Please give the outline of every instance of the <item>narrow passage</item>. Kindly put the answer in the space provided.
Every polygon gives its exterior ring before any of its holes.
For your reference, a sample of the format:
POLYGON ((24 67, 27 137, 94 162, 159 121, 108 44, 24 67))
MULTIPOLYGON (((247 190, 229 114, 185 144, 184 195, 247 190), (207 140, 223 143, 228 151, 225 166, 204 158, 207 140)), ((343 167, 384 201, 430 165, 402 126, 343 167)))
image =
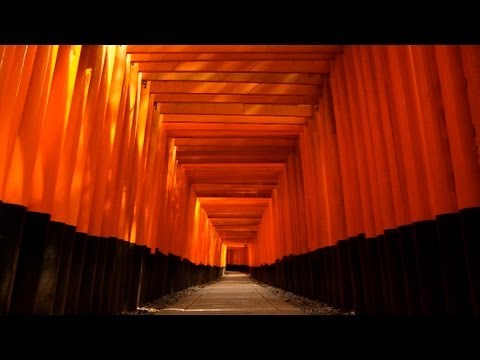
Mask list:
POLYGON ((288 303, 280 297, 272 293, 265 288, 255 283, 248 274, 236 272, 227 272, 220 280, 178 300, 178 302, 159 311, 156 315, 214 315, 212 314, 239 315, 304 315, 302 309, 288 303))

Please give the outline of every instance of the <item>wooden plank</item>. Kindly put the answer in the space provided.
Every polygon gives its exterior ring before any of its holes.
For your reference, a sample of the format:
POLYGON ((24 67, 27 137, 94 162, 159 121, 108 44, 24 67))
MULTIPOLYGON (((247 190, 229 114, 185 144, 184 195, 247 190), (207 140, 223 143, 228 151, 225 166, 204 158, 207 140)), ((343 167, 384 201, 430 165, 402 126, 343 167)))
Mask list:
MULTIPOLYGON (((222 239, 222 242, 229 248, 245 248, 245 244, 241 243, 222 239)), ((244 243, 249 243, 252 241, 247 241, 244 243)))
POLYGON ((219 193, 211 192, 196 192, 198 196, 219 197, 243 198, 271 198, 272 194, 272 192, 271 191, 265 192, 259 192, 261 191, 250 194, 250 193, 244 194, 246 193, 226 192, 217 192, 219 193))
POLYGON ((307 117, 287 116, 283 116, 277 115, 277 116, 243 115, 207 115, 173 114, 166 114, 162 116, 164 125, 171 123, 180 124, 185 123, 189 126, 192 124, 221 124, 223 129, 230 128, 231 125, 236 124, 253 124, 257 125, 262 124, 282 125, 286 124, 303 125, 307 122, 307 117))
POLYGON ((233 72, 228 73, 214 72, 147 72, 142 74, 142 79, 149 81, 169 81, 218 82, 244 82, 286 84, 313 85, 321 85, 325 75, 314 73, 305 73, 301 74, 290 72, 292 73, 280 73, 244 72, 233 72))
POLYGON ((281 146, 259 145, 254 145, 248 146, 242 145, 227 144, 223 145, 205 145, 183 146, 176 146, 176 154, 182 153, 199 152, 199 154, 203 152, 221 152, 225 151, 236 152, 268 152, 266 151, 274 152, 294 152, 297 150, 297 146, 281 146))
POLYGON ((337 54, 327 53, 296 53, 292 52, 278 53, 200 53, 189 53, 185 52, 177 53, 155 53, 148 52, 144 53, 133 53, 131 56, 131 62, 154 62, 177 61, 239 61, 243 60, 256 61, 274 60, 278 61, 301 60, 329 60, 334 58, 337 54))
POLYGON ((208 216, 219 217, 261 217, 263 214, 264 209, 263 208, 255 211, 251 209, 247 209, 242 211, 241 209, 235 210, 217 210, 212 209, 206 210, 205 208, 205 211, 207 211, 208 216))
POLYGON ((174 143, 177 148, 181 146, 213 146, 211 145, 220 146, 224 145, 231 146, 293 146, 297 146, 297 139, 269 138, 233 138, 229 139, 217 138, 175 138, 174 143))
POLYGON ((251 206, 257 206, 261 205, 263 207, 267 206, 271 200, 261 199, 232 199, 226 198, 222 199, 214 198, 203 197, 199 199, 200 205, 205 208, 207 206, 214 205, 218 207, 223 207, 227 209, 231 209, 240 206, 240 207, 251 206))
POLYGON ((230 214, 209 214, 209 220, 210 218, 221 219, 230 220, 242 218, 243 219, 249 219, 256 220, 260 221, 262 217, 262 214, 258 214, 244 213, 240 214, 240 213, 233 216, 230 214))
POLYGON ((214 227, 219 235, 236 236, 255 236, 257 232, 257 226, 252 227, 250 226, 229 226, 225 227, 218 225, 214 227))
MULTIPOLYGON (((165 130, 183 130, 187 125, 189 131, 195 131, 218 130, 227 129, 231 131, 239 131, 243 130, 252 131, 271 131, 272 136, 274 136, 276 131, 283 131, 300 132, 304 129, 302 125, 288 124, 278 124, 274 125, 264 124, 222 124, 224 125, 203 123, 187 124, 169 122, 164 125, 165 130)), ((168 115, 163 115, 163 120, 165 123, 165 117, 169 118, 168 115)))
MULTIPOLYGON (((274 105, 252 104, 242 104, 228 103, 224 104, 200 103, 195 103, 162 103, 157 106, 157 110, 163 114, 197 114, 220 115, 241 115, 248 116, 255 115, 308 117, 312 116, 312 107, 308 105, 274 105)), ((164 117, 163 121, 170 121, 164 117)))
POLYGON ((167 133, 167 136, 172 137, 205 138, 205 137, 228 138, 234 138, 246 136, 263 138, 277 136, 283 138, 290 138, 295 139, 298 137, 299 131, 290 130, 281 130, 277 131, 273 130, 260 130, 262 131, 244 129, 231 131, 232 130, 221 130, 217 129, 211 130, 190 130, 183 128, 178 129, 165 129, 167 133))
POLYGON ((193 169, 200 170, 210 168, 216 168, 221 170, 224 169, 228 169, 229 172, 235 169, 240 169, 252 171, 256 168, 266 170, 276 170, 280 172, 284 169, 284 165, 265 163, 259 163, 246 166, 241 164, 219 165, 212 164, 198 165, 182 165, 183 168, 188 169, 193 169))
MULTIPOLYGON (((195 191, 213 190, 224 191, 243 191, 247 192, 248 191, 252 192, 259 191, 271 191, 277 187, 274 185, 260 185, 252 184, 248 185, 224 184, 192 184, 192 189, 195 191)), ((209 196, 204 196, 207 197, 209 196)))
POLYGON ((343 52, 343 46, 339 45, 127 45, 127 53, 144 53, 146 52, 153 53, 227 53, 231 52, 238 53, 253 53, 257 52, 264 53, 289 53, 293 52, 298 53, 333 53, 337 54, 343 52))
POLYGON ((256 185, 261 185, 259 181, 267 181, 270 183, 276 183, 279 174, 276 172, 257 173, 237 172, 232 174, 225 170, 217 172, 218 171, 214 171, 199 173, 187 173, 187 175, 192 182, 192 184, 195 182, 201 182, 201 180, 209 181, 214 180, 213 184, 227 184, 227 180, 236 179, 240 177, 247 177, 250 179, 245 179, 247 185, 257 182, 259 183, 256 185))
POLYGON ((277 186, 278 183, 277 180, 252 178, 253 179, 244 178, 240 178, 222 178, 221 180, 213 178, 207 178, 198 180, 194 178, 189 179, 191 184, 198 184, 196 183, 205 184, 244 184, 267 185, 272 185, 277 186))
POLYGON ((256 225, 260 224, 261 219, 255 218, 221 218, 209 217, 209 221, 210 220, 212 224, 217 225, 256 225))
POLYGON ((210 94, 255 95, 289 95, 317 97, 321 95, 321 90, 319 86, 313 85, 281 84, 244 83, 212 82, 202 82, 202 83, 187 81, 152 81, 150 91, 154 94, 162 93, 189 94, 210 94))
POLYGON ((176 157, 179 160, 187 158, 206 157, 230 157, 234 158, 239 157, 262 157, 275 156, 288 157, 291 153, 290 149, 285 149, 279 150, 274 152, 270 150, 250 150, 246 149, 238 150, 226 150, 218 151, 218 149, 211 151, 185 151, 177 153, 176 157))
POLYGON ((229 61, 217 62, 199 61, 191 62, 187 61, 143 62, 139 62, 139 72, 215 72, 224 72, 231 73, 242 72, 283 73, 330 73, 329 61, 323 60, 301 60, 297 61, 291 60, 283 61, 229 61))
POLYGON ((178 162, 183 164, 188 163, 249 163, 255 163, 259 161, 267 161, 271 162, 284 163, 288 157, 284 156, 275 156, 271 156, 257 157, 244 157, 246 156, 232 158, 231 156, 229 157, 195 157, 183 158, 178 162))
POLYGON ((208 102, 213 103, 231 103, 254 104, 273 104, 310 105, 314 105, 318 104, 318 97, 314 96, 294 95, 254 95, 222 94, 218 95, 208 94, 168 94, 164 93, 158 94, 154 94, 154 101, 162 103, 204 103, 208 102))

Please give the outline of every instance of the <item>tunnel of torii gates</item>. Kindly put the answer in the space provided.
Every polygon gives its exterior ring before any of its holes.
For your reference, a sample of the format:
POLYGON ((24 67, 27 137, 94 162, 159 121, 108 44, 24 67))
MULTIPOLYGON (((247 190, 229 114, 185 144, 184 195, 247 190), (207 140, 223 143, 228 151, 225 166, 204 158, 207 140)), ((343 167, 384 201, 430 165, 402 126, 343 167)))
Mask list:
POLYGON ((227 265, 244 267, 257 280, 358 314, 480 316, 480 46, 196 45, 0 46, 0 314, 118 314, 168 294, 221 277, 227 265))

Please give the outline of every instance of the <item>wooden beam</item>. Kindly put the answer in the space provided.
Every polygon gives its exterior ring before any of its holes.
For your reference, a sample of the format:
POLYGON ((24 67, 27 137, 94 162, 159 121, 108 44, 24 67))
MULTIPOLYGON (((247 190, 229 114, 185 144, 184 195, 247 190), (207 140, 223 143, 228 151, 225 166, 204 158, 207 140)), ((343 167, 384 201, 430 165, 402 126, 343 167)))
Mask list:
POLYGON ((169 129, 165 128, 169 137, 203 138, 207 137, 218 138, 235 138, 249 136, 253 138, 257 137, 259 138, 272 137, 276 136, 282 138, 289 138, 296 139, 299 135, 299 131, 287 130, 250 130, 246 129, 238 130, 223 130, 219 129, 205 130, 190 130, 187 128, 183 128, 169 129))
MULTIPOLYGON (((222 241, 227 247, 228 248, 245 248, 245 244, 243 243, 232 241, 226 241, 222 240, 222 241)), ((246 241, 247 244, 251 243, 253 241, 246 241)))
MULTIPOLYGON (((274 105, 252 104, 237 104, 233 103, 219 104, 214 104, 206 102, 208 103, 162 103, 157 105, 157 110, 163 114, 189 114, 226 115, 242 115, 246 116, 259 115, 293 117, 311 117, 313 112, 311 105, 274 105)), ((164 116, 163 120, 168 121, 164 116)))
POLYGON ((219 152, 215 151, 209 151, 205 153, 191 152, 193 153, 183 153, 177 154, 177 159, 179 163, 188 162, 195 160, 200 160, 203 162, 214 162, 221 161, 236 162, 237 160, 245 162, 263 162, 256 159, 268 160, 276 162, 280 160, 286 161, 290 155, 290 152, 273 153, 269 151, 265 151, 261 152, 257 151, 248 152, 230 151, 223 151, 219 152))
POLYGON ((220 62, 198 61, 176 61, 154 62, 138 62, 139 72, 206 72, 225 72, 230 73, 245 72, 278 73, 330 73, 329 61, 325 60, 301 60, 297 61, 293 60, 275 61, 268 60, 266 61, 224 61, 220 62))
POLYGON ((260 209, 256 211, 250 210, 240 211, 242 210, 230 211, 208 210, 204 210, 207 212, 208 216, 217 217, 233 218, 242 217, 242 218, 247 217, 252 217, 261 218, 263 214, 264 210, 265 209, 260 209))
POLYGON ((147 52, 145 53, 132 53, 131 58, 131 62, 153 62, 176 61, 238 61, 247 60, 251 61, 280 60, 286 61, 293 60, 329 60, 334 58, 337 55, 333 53, 296 53, 292 52, 276 53, 192 53, 183 52, 179 53, 155 53, 147 52))
POLYGON ((265 163, 258 163, 247 166, 241 164, 219 165, 212 164, 198 165, 200 164, 194 165, 181 165, 186 169, 193 169, 198 170, 216 168, 221 170, 224 169, 229 171, 229 172, 235 169, 246 170, 252 170, 252 171, 256 168, 262 170, 276 170, 281 172, 284 168, 284 165, 265 163))
MULTIPOLYGON (((274 136, 276 131, 280 132, 281 131, 300 132, 304 129, 303 125, 287 124, 277 124, 273 125, 267 124, 217 124, 202 123, 185 124, 171 122, 167 121, 164 125, 165 130, 184 130, 187 125, 189 131, 202 131, 219 130, 240 131, 244 130, 249 131, 267 131, 271 132, 271 135, 274 136)), ((165 118, 171 115, 163 115, 163 120, 165 123, 165 118)))
POLYGON ((176 153, 199 153, 199 154, 207 152, 221 152, 225 151, 234 152, 243 152, 247 153, 252 152, 268 152, 266 151, 275 152, 294 152, 297 150, 297 146, 281 146, 259 145, 249 145, 251 146, 228 144, 222 145, 190 145, 176 146, 176 153))
POLYGON ((208 218, 223 219, 229 219, 229 220, 242 218, 243 219, 252 219, 252 220, 256 219, 260 221, 262 217, 262 214, 242 213, 244 214, 238 214, 234 215, 228 214, 212 214, 208 215, 208 218))
POLYGON ((189 178, 192 185, 197 183, 204 184, 244 184, 267 185, 273 185, 277 186, 277 181, 269 179, 261 180, 253 178, 254 179, 242 178, 237 178, 225 179, 225 178, 220 180, 216 179, 205 179, 197 180, 193 178, 189 178))
POLYGON ((253 231, 255 232, 258 228, 258 224, 254 225, 237 224, 231 225, 220 224, 216 224, 215 227, 218 231, 240 231, 244 232, 253 231))
MULTIPOLYGON (((228 243, 232 244, 230 243, 237 242, 240 246, 238 247, 244 247, 244 244, 249 244, 255 241, 255 239, 254 237, 248 238, 235 238, 225 237, 220 239, 223 241, 221 242, 228 243)), ((232 246, 230 245, 230 247, 234 247, 232 246)))
MULTIPOLYGON (((195 191, 213 190, 224 191, 245 191, 245 192, 249 191, 253 192, 258 191, 271 191, 277 187, 274 185, 260 185, 252 184, 248 185, 230 184, 192 184, 192 189, 195 191)), ((208 197, 207 195, 203 197, 208 197)))
POLYGON ((257 125, 261 124, 282 125, 287 124, 300 125, 304 125, 308 122, 306 117, 272 115, 268 116, 254 115, 208 115, 204 114, 200 115, 190 114, 163 114, 163 123, 165 126, 169 123, 182 124, 182 123, 203 124, 221 124, 224 129, 230 129, 230 125, 237 124, 253 124, 257 125))
POLYGON ((150 92, 154 94, 161 93, 173 93, 178 94, 182 93, 195 94, 215 94, 262 95, 290 95, 316 97, 321 96, 321 90, 319 86, 313 85, 281 84, 245 83, 211 82, 172 81, 152 81, 150 89, 150 92))
POLYGON ((229 146, 297 146, 297 139, 279 138, 250 138, 233 138, 229 139, 219 138, 174 138, 174 145, 178 147, 183 146, 220 146, 224 145, 229 146))
POLYGON ((271 198, 273 192, 269 191, 267 192, 258 192, 251 194, 240 193, 230 192, 223 192, 219 193, 211 192, 197 192, 197 196, 221 197, 242 198, 271 198))
POLYGON ((213 103, 231 103, 254 104, 276 104, 280 105, 282 104, 291 105, 318 105, 318 97, 313 96, 293 95, 240 95, 236 94, 230 95, 198 94, 158 94, 158 93, 154 95, 154 101, 161 103, 204 103, 208 102, 213 103))
POLYGON ((295 73, 281 73, 241 72, 229 73, 207 72, 161 72, 155 73, 147 72, 142 74, 142 79, 149 81, 173 81, 212 82, 246 82, 263 83, 288 84, 311 85, 321 85, 323 82, 324 75, 315 73, 301 74, 295 73))
POLYGON ((337 54, 343 52, 343 46, 339 45, 127 45, 127 53, 186 53, 227 53, 231 52, 238 53, 253 53, 257 52, 264 53, 289 53, 293 52, 298 53, 333 53, 337 54))
POLYGON ((260 224, 261 219, 259 218, 221 218, 209 217, 209 220, 215 225, 248 225, 256 225, 260 224))

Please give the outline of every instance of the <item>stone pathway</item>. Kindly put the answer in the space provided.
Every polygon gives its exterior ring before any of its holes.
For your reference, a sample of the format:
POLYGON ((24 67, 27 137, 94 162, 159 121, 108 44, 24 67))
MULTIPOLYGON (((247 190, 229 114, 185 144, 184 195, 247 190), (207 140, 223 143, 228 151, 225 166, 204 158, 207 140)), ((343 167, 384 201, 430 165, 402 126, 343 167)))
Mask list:
POLYGON ((280 289, 266 285, 251 278, 250 275, 238 272, 228 271, 222 278, 211 283, 193 287, 157 299, 152 303, 146 304, 135 311, 124 313, 126 315, 138 315, 142 314, 155 315, 354 315, 354 312, 344 313, 323 303, 302 297, 280 289))

